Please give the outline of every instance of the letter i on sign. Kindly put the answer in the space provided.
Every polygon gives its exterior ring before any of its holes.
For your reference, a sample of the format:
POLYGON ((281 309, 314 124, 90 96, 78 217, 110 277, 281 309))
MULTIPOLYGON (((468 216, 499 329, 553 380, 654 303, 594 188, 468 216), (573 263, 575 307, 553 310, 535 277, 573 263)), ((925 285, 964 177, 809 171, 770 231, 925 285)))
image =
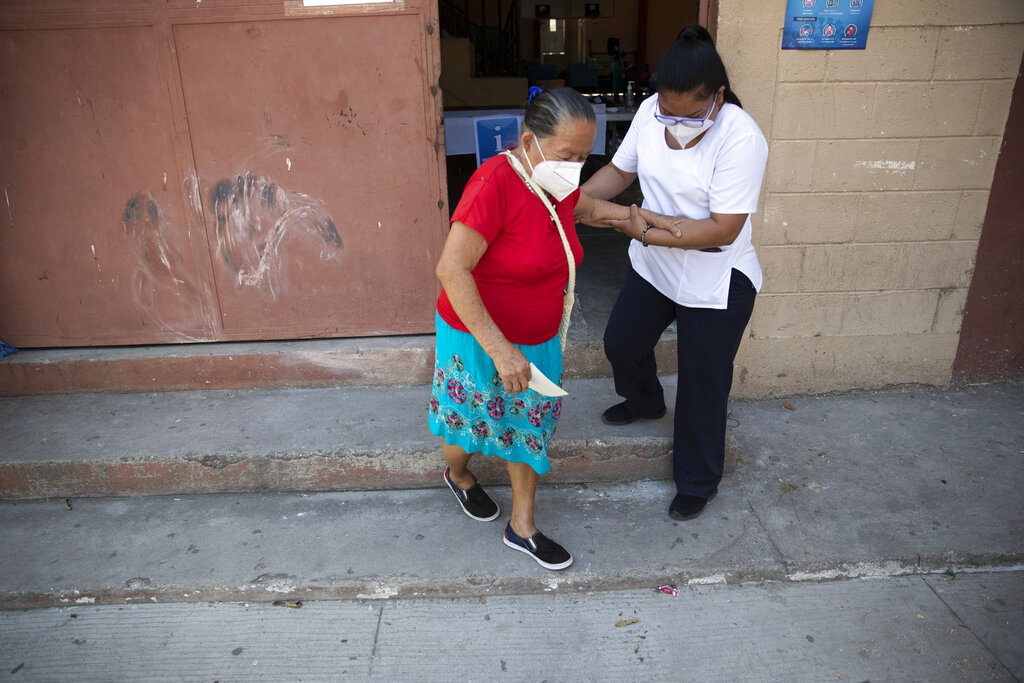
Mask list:
POLYGON ((478 165, 491 157, 501 153, 505 148, 518 142, 520 124, 517 115, 490 115, 492 116, 474 117, 474 123, 475 143, 478 165))

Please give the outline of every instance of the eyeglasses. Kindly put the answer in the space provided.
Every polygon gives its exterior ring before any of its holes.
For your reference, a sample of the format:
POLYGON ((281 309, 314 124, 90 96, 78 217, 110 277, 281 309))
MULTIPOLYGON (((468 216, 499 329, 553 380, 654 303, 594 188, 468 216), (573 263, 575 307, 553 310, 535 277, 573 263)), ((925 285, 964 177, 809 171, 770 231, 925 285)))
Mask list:
POLYGON ((704 117, 700 118, 681 118, 663 115, 659 113, 657 108, 660 104, 656 105, 654 116, 656 120, 664 125, 669 126, 680 124, 686 127, 693 128, 697 128, 701 127, 710 115, 713 108, 717 101, 717 94, 713 98, 704 117))

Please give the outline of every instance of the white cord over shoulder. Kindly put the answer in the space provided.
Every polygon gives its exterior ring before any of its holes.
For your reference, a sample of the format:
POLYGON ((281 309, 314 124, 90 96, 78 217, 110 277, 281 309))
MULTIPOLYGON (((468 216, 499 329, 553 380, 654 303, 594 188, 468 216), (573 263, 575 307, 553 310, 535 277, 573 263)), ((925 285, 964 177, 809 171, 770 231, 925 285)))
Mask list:
POLYGON ((564 297, 562 317, 559 328, 559 340, 564 352, 571 314, 575 298, 574 292, 575 286, 575 260, 563 227, 556 211, 544 192, 532 179, 527 173, 520 162, 511 151, 505 150, 504 154, 512 167, 531 190, 542 202, 547 209, 558 230, 567 257, 569 273, 568 284, 564 297))

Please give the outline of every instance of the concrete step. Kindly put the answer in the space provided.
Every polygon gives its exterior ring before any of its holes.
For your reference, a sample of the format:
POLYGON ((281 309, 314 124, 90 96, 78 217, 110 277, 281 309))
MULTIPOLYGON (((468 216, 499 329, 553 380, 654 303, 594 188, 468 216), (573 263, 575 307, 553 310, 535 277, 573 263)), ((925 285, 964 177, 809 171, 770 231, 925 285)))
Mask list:
POLYGON ((419 384, 427 382, 433 369, 433 336, 400 336, 359 339, 306 340, 277 342, 210 343, 130 347, 103 347, 25 350, 0 360, 0 395, 9 396, 104 392, 136 392, 358 385, 365 386, 419 384))
MULTIPOLYGON (((106 347, 24 350, 0 360, 0 397, 79 393, 185 391, 216 389, 253 389, 421 385, 430 383, 434 362, 434 335, 272 342, 220 343, 134 347, 106 347)), ((599 340, 570 340, 564 356, 565 376, 572 379, 612 376, 599 340)), ((669 331, 655 349, 660 368, 667 373, 675 372, 675 335, 669 331)))
MULTIPOLYGON (((257 491, 326 491, 432 487, 437 483, 441 441, 430 433, 426 419, 430 390, 429 385, 380 388, 350 387, 312 389, 52 395, 0 399, 0 443, 7 444, 0 458, 0 499, 181 494, 257 491)), ((614 393, 610 379, 568 380, 561 422, 549 452, 554 471, 546 479, 553 482, 610 481, 670 477, 671 417, 612 429, 599 421, 601 411, 620 400, 614 393)), ((489 458, 477 464, 481 477, 504 478, 504 462, 489 458)), ((670 399, 674 394, 674 379, 664 380, 670 399)))
MULTIPOLYGON (((0 398, 0 498, 14 499, 187 494, 259 491, 335 491, 435 487, 441 463, 440 440, 428 431, 426 420, 429 386, 385 388, 345 387, 320 389, 60 395, 0 398)), ((752 458, 804 452, 801 480, 844 451, 857 460, 878 452, 889 456, 856 478, 856 486, 872 487, 898 463, 931 468, 933 454, 950 452, 968 480, 979 475, 960 454, 1010 450, 1005 463, 1019 462, 1024 448, 1024 385, 1013 384, 945 391, 926 389, 798 399, 788 402, 798 411, 787 410, 782 401, 734 402, 727 439, 727 472, 748 465, 752 458)), ((671 412, 663 419, 610 428, 599 421, 601 411, 618 401, 609 379, 569 380, 560 425, 548 451, 554 468, 544 479, 551 484, 669 479, 675 378, 663 379, 671 412)), ((473 465, 488 482, 504 482, 503 461, 482 457, 473 465)), ((936 497, 948 488, 935 484, 936 497)), ((807 486, 825 486, 810 479, 807 486)))

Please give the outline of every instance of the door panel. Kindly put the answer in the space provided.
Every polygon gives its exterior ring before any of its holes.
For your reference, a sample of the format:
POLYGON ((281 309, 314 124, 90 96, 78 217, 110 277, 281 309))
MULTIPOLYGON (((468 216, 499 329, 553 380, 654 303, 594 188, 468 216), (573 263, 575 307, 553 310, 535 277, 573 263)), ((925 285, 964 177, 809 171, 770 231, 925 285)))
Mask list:
POLYGON ((415 15, 327 18, 316 21, 277 21, 179 26, 174 30, 191 133, 225 334, 232 337, 325 336, 430 331, 433 319, 432 305, 437 293, 434 275, 438 186, 435 149, 426 143, 422 27, 415 15), (388 44, 404 45, 400 54, 379 47, 388 44))
POLYGON ((0 335, 17 346, 77 345, 208 340, 216 336, 213 294, 200 278, 196 253, 208 251, 202 233, 191 233, 184 201, 184 174, 175 162, 166 76, 160 65, 161 45, 151 27, 0 32, 0 146, 4 151, 0 179, 3 190, 0 260, 0 335))
POLYGON ((240 0, 130 0, 40 0, 34 3, 0 0, 0 181, 4 194, 0 208, 0 339, 21 347, 132 344, 431 332, 437 284, 433 269, 447 231, 441 135, 435 2, 420 0, 306 9, 298 1, 240 0))

